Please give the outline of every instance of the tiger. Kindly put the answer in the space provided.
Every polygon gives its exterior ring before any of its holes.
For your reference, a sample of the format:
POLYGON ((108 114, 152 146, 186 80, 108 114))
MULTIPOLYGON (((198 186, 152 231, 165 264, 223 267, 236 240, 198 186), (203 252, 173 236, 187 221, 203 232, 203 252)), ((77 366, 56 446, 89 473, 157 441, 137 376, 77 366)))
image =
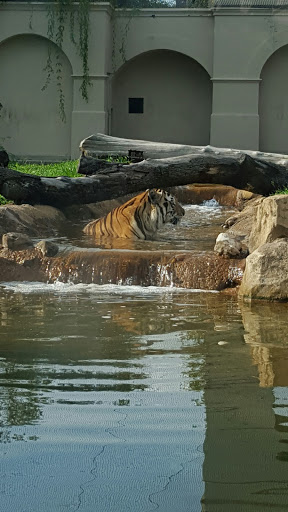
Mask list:
POLYGON ((129 200, 125 203, 115 208, 105 216, 92 221, 84 227, 84 234, 93 235, 97 240, 104 237, 123 238, 133 240, 153 240, 157 230, 167 223, 178 224, 185 213, 185 211, 174 196, 167 191, 160 189, 148 189, 129 200))

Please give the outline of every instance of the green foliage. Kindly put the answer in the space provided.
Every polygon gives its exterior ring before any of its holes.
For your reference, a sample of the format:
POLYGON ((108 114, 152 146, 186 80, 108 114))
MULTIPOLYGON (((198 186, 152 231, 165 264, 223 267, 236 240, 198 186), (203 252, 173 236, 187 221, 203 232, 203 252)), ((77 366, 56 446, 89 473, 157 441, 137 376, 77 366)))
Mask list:
POLYGON ((7 201, 5 197, 3 197, 0 193, 0 206, 3 205, 7 204, 11 201, 7 201))
MULTIPOLYGON (((42 90, 44 90, 49 86, 53 74, 55 73, 59 99, 59 111, 62 121, 66 122, 65 105, 65 98, 63 90, 63 74, 61 56, 61 51, 66 31, 68 32, 71 41, 76 47, 81 58, 83 75, 80 89, 83 99, 88 103, 88 91, 91 84, 88 61, 89 51, 90 9, 90 3, 94 3, 102 0, 78 0, 77 4, 72 0, 53 0, 47 3, 47 35, 49 39, 57 44, 59 50, 56 53, 54 67, 50 48, 48 51, 47 61, 44 69, 47 73, 46 80, 42 90)), ((129 31, 131 20, 141 8, 164 8, 175 7, 175 0, 111 0, 112 5, 116 8, 124 9, 129 9, 129 18, 122 35, 121 44, 119 51, 122 56, 123 62, 125 62, 125 49, 128 31, 129 31)), ((209 0, 186 0, 184 3, 187 8, 209 7, 209 0)), ((31 29, 32 27, 30 18, 29 25, 31 29)), ((113 46, 113 53, 116 51, 113 46)))
POLYGON ((124 164, 128 164, 131 163, 128 157, 126 156, 116 155, 118 156, 109 156, 106 158, 104 159, 108 162, 115 162, 124 164))
POLYGON ((69 177, 80 177, 77 173, 78 159, 73 161, 67 161, 50 164, 46 164, 42 163, 41 164, 33 163, 26 163, 12 162, 9 164, 9 168, 14 169, 20 172, 39 176, 48 177, 68 176, 69 177))
MULTIPOLYGON (((14 169, 20 172, 44 177, 54 177, 65 176, 75 178, 79 177, 82 175, 77 173, 77 171, 79 160, 73 160, 71 161, 66 161, 55 163, 48 164, 40 163, 42 164, 34 163, 26 163, 14 161, 10 162, 9 167, 10 169, 14 169)), ((106 161, 111 162, 130 163, 128 157, 122 156, 111 156, 106 158, 106 161)), ((0 206, 7 204, 12 202, 7 200, 0 194, 0 206)))
POLYGON ((286 189, 281 189, 276 191, 275 194, 288 194, 288 188, 284 188, 286 189))
POLYGON ((51 3, 47 4, 47 16, 48 20, 47 31, 47 35, 49 39, 57 44, 59 50, 56 53, 54 67, 53 65, 51 49, 49 49, 45 68, 44 69, 47 73, 46 80, 42 90, 44 90, 49 86, 53 74, 55 73, 58 93, 59 97, 59 113, 62 121, 66 123, 65 104, 65 98, 63 88, 63 73, 61 55, 61 51, 63 44, 65 31, 69 31, 69 36, 71 41, 76 47, 81 58, 83 74, 80 89, 83 99, 88 103, 88 89, 91 84, 89 73, 88 57, 89 43, 89 22, 90 0, 78 0, 78 5, 75 5, 73 0, 55 0, 51 3))

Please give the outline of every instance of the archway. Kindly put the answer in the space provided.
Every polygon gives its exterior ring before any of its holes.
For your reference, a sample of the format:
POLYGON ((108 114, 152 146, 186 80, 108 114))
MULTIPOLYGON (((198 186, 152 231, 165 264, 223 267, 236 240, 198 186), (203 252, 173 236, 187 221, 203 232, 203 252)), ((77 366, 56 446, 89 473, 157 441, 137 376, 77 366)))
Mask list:
POLYGON ((72 99, 72 70, 69 60, 62 51, 43 37, 32 35, 19 35, 4 41, 0 46, 0 68, 1 72, 0 91, 0 142, 7 151, 18 157, 45 160, 55 160, 70 157, 70 146, 72 99), (47 70, 44 70, 47 62, 48 48, 50 49, 54 71, 51 76, 51 81, 45 91, 41 90, 47 78, 47 70), (59 89, 61 89, 65 103, 66 122, 62 121, 59 114, 59 89), (58 55, 62 79, 57 86, 55 59, 58 55))
POLYGON ((123 65, 115 75, 112 84, 112 110, 111 129, 112 135, 120 137, 196 145, 208 145, 210 138, 210 124, 212 93, 211 79, 205 69, 197 62, 191 58, 175 51, 165 50, 155 50, 140 55, 123 65))
POLYGON ((259 147, 261 151, 281 153, 288 153, 288 98, 287 94, 288 86, 288 45, 285 45, 272 54, 263 67, 261 74, 261 78, 259 100, 259 106, 260 128, 259 147))

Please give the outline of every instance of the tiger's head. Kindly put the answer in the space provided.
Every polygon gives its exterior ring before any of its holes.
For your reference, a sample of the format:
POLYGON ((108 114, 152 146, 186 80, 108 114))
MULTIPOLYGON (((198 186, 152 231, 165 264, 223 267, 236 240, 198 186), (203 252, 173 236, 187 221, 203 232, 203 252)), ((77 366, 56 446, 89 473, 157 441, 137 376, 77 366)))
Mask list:
POLYGON ((157 213, 161 213, 163 223, 171 223, 174 225, 178 224, 183 216, 185 215, 185 211, 179 203, 176 197, 169 192, 161 189, 150 189, 148 192, 148 198, 151 204, 157 211, 157 213))

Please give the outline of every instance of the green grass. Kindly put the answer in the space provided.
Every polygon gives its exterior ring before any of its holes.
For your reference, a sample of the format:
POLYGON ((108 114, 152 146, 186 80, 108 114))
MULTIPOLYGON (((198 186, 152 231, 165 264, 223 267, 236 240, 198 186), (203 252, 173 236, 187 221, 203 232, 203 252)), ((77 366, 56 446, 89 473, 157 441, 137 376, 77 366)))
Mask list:
POLYGON ((279 194, 288 194, 288 188, 284 189, 278 190, 274 193, 279 194))
MULTIPOLYGON (((71 177, 77 177, 81 176, 77 173, 78 160, 71 161, 66 161, 57 163, 49 164, 26 163, 14 161, 9 162, 9 169, 14 169, 20 172, 35 175, 37 176, 50 177, 66 176, 71 177)), ((0 205, 4 205, 12 202, 7 200, 0 194, 0 205)))
POLYGON ((39 176, 48 177, 68 176, 69 177, 80 177, 77 173, 78 160, 71 161, 67 161, 56 163, 50 164, 22 163, 16 162, 12 162, 9 164, 9 168, 14 169, 20 172, 39 176))
MULTIPOLYGON (((48 164, 27 163, 12 161, 8 164, 10 169, 14 169, 20 172, 44 177, 57 177, 61 176, 74 177, 78 177, 82 175, 77 173, 78 160, 73 160, 71 161, 65 161, 56 163, 48 164)), ((108 157, 106 161, 116 161, 120 163, 129 163, 128 157, 108 157)), ((6 200, 1 194, 0 196, 0 205, 4 205, 12 202, 6 200)))

